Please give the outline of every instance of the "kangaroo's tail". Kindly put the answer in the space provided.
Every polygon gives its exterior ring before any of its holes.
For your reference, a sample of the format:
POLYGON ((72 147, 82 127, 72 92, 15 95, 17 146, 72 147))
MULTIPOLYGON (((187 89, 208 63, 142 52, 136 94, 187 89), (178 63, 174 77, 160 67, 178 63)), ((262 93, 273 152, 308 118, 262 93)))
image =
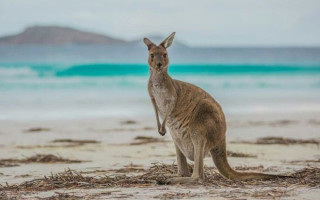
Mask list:
POLYGON ((289 178, 290 176, 279 175, 267 174, 260 173, 246 172, 238 172, 232 169, 229 164, 227 160, 226 143, 225 145, 225 142, 212 149, 210 152, 214 162, 219 172, 225 177, 232 180, 240 180, 259 179, 266 180, 270 179, 283 178, 289 178))

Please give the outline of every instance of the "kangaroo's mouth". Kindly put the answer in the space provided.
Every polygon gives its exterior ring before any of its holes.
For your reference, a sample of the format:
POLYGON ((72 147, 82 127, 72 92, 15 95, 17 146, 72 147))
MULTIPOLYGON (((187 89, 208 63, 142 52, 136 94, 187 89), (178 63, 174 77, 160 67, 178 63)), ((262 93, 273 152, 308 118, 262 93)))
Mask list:
POLYGON ((155 69, 157 72, 161 72, 162 70, 162 68, 161 67, 157 67, 156 65, 155 69))
POLYGON ((149 67, 153 68, 153 70, 159 73, 163 72, 166 68, 167 67, 161 66, 162 67, 154 66, 154 65, 149 67))

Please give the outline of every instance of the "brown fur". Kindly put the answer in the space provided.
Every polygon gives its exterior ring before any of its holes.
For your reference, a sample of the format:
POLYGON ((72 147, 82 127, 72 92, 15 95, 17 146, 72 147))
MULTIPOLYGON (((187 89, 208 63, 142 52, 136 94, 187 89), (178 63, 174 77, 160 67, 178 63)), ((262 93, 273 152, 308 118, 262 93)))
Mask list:
POLYGON ((179 174, 184 177, 170 179, 172 183, 179 182, 189 182, 200 181, 204 179, 203 166, 203 160, 206 153, 210 152, 214 162, 220 173, 225 177, 229 179, 239 180, 254 179, 252 178, 264 179, 277 178, 282 176, 257 173, 240 173, 232 169, 227 162, 226 145, 226 141, 225 137, 226 131, 226 122, 224 114, 219 104, 206 92, 197 86, 171 78, 168 73, 168 68, 169 60, 167 54, 167 49, 172 43, 175 33, 172 33, 169 37, 164 40, 160 45, 156 45, 146 38, 144 38, 144 42, 147 46, 149 51, 149 56, 148 60, 150 75, 148 86, 149 93, 156 115, 158 131, 161 135, 166 135, 166 127, 170 128, 170 133, 174 141, 176 150, 179 174), (186 157, 196 163, 191 178, 188 170, 186 157), (159 118, 159 114, 163 121, 161 125, 159 118))

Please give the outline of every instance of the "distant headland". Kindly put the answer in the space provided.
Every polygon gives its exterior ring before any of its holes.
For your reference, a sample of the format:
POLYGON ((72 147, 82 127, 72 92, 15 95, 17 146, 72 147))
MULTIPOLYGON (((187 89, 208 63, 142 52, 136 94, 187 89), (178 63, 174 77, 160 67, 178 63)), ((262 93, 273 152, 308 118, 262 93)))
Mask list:
MULTIPOLYGON (((17 34, 0 37, 0 44, 15 45, 26 45, 30 44, 45 45, 57 45, 76 44, 93 45, 97 44, 102 45, 135 45, 141 42, 141 40, 127 41, 126 40, 112 37, 102 34, 91 32, 79 30, 74 28, 59 26, 33 26, 27 28, 22 32, 17 34)), ((156 39, 163 37, 157 36, 150 36, 156 39)), ((175 42, 179 45, 185 45, 179 42, 175 42)))

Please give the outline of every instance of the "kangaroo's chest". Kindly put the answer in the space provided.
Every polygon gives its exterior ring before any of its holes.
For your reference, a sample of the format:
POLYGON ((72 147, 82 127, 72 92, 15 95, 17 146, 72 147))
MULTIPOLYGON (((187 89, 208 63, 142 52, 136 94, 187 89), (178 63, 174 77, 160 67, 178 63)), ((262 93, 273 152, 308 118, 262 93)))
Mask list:
POLYGON ((166 125, 170 129, 170 133, 175 143, 181 151, 188 159, 193 160, 194 158, 194 150, 192 142, 190 136, 190 115, 191 113, 186 110, 180 110, 178 98, 178 96, 171 93, 169 89, 162 85, 156 83, 152 83, 150 91, 156 102, 158 109, 160 115, 162 119, 166 116, 168 116, 166 125), (172 113, 173 109, 175 111, 172 113))
POLYGON ((152 94, 155 99, 160 115, 163 118, 166 114, 170 114, 169 111, 171 111, 175 104, 176 98, 173 94, 171 94, 168 88, 163 86, 164 85, 156 84, 157 83, 153 84, 151 90, 152 94))

